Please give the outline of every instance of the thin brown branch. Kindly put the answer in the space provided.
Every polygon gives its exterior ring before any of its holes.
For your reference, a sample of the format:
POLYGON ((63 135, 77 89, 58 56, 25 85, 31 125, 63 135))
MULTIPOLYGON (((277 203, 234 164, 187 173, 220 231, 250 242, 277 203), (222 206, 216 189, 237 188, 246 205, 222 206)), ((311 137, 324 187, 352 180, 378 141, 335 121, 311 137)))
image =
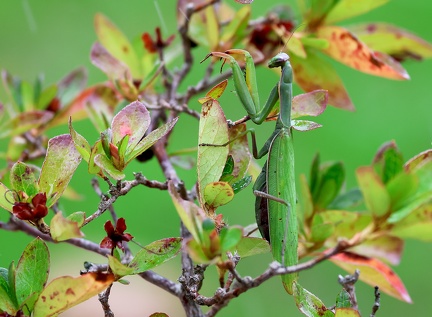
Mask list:
POLYGON ((360 274, 360 270, 355 270, 354 274, 350 275, 347 275, 344 277, 340 275, 339 274, 338 281, 348 293, 350 297, 351 307, 357 310, 358 310, 358 304, 355 291, 355 284, 358 280, 360 274))
POLYGON ((372 312, 370 316, 371 317, 375 317, 376 312, 377 312, 380 307, 380 295, 381 295, 379 291, 379 287, 377 286, 375 286, 374 294, 375 296, 375 300, 374 304, 372 308, 372 312))
POLYGON ((113 284, 111 284, 106 290, 98 295, 98 298, 102 306, 104 312, 104 316, 107 317, 114 317, 114 313, 111 311, 109 303, 109 298, 111 289, 113 284))

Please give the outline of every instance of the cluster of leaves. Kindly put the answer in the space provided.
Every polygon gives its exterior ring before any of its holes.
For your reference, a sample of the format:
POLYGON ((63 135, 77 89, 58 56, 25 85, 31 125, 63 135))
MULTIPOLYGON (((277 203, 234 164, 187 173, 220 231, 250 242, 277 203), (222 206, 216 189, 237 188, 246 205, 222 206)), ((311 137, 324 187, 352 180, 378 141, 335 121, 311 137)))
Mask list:
MULTIPOLYGON (((75 212, 65 218, 55 207, 60 197, 66 196, 68 184, 82 158, 87 163, 89 174, 100 176, 110 186, 110 194, 123 188, 126 166, 161 139, 168 137, 177 121, 177 112, 193 113, 177 105, 191 97, 172 90, 181 81, 167 75, 167 66, 181 51, 174 48, 173 35, 164 41, 158 28, 154 39, 146 32, 132 42, 107 18, 100 14, 94 18, 98 41, 91 49, 91 62, 107 75, 108 81, 86 88, 86 72, 81 69, 74 71, 56 84, 43 89, 39 78, 34 85, 16 78, 4 71, 2 77, 10 102, 0 106, 0 138, 10 138, 6 158, 9 166, 1 172, 0 205, 15 217, 36 227, 57 242, 82 237, 81 228, 106 210, 86 218, 84 212, 75 212), (93 146, 72 127, 72 121, 89 118, 101 135, 93 146), (69 120, 69 134, 48 139, 44 134, 48 129, 69 120), (168 108, 171 116, 160 116, 152 123, 146 102, 168 108), (48 227, 44 220, 50 208, 57 210, 48 227), (45 157, 40 169, 37 159, 45 157)), ((217 265, 221 282, 234 267, 232 260, 234 253, 241 258, 271 252, 268 242, 257 235, 257 224, 246 227, 228 226, 216 209, 229 203, 238 192, 250 184, 259 172, 251 157, 244 123, 230 126, 218 101, 227 84, 226 80, 213 88, 199 101, 202 105, 198 136, 199 146, 197 152, 197 204, 192 200, 193 193, 181 193, 178 180, 172 179, 159 186, 168 191, 186 232, 182 237, 165 238, 151 243, 129 258, 119 253, 133 237, 127 231, 125 219, 119 218, 114 226, 109 220, 105 224, 106 236, 99 245, 108 258, 109 268, 97 273, 87 273, 77 278, 59 277, 46 286, 49 267, 49 254, 45 243, 39 238, 28 244, 16 268, 12 262, 8 269, 0 268, 0 314, 46 316, 54 316, 104 290, 115 281, 127 283, 122 277, 147 271, 173 258, 182 250, 198 264, 217 265)), ((264 21, 251 23, 251 6, 245 6, 236 12, 223 3, 218 7, 195 0, 178 0, 178 26, 188 25, 187 40, 211 51, 224 51, 239 45, 247 48, 259 64, 272 55, 291 37, 288 48, 298 85, 311 92, 292 98, 292 127, 305 132, 321 125, 308 120, 298 120, 302 116, 316 116, 323 112, 328 102, 334 106, 350 110, 354 107, 339 77, 331 65, 320 55, 325 54, 360 71, 393 79, 409 79, 399 62, 408 57, 419 59, 432 56, 432 46, 408 32, 386 24, 374 23, 345 28, 333 24, 382 5, 387 1, 313 0, 308 7, 300 0, 303 29, 290 34, 298 27, 289 8, 281 7, 271 11, 264 21), (192 2, 198 8, 190 21, 184 15, 192 2)), ((299 203, 299 258, 310 256, 319 251, 325 253, 343 238, 350 250, 332 256, 331 261, 351 273, 357 268, 362 268, 361 279, 404 301, 412 301, 402 282, 389 266, 399 264, 405 237, 431 241, 432 151, 425 151, 405 163, 395 144, 390 142, 380 149, 371 165, 357 170, 359 188, 343 192, 345 173, 341 162, 320 164, 318 155, 313 162, 309 183, 303 175, 300 180, 299 203)), ((294 294, 297 305, 306 316, 359 316, 345 292, 338 294, 335 312, 330 310, 314 295, 296 284, 294 294)), ((274 120, 279 111, 277 106, 267 119, 274 120)), ((200 89, 210 86, 204 79, 200 89)))
MULTIPOLYGON (((378 1, 322 0, 306 1, 298 1, 301 15, 300 24, 296 21, 294 12, 287 6, 278 6, 270 10, 265 21, 250 26, 251 6, 245 6, 235 13, 225 2, 217 9, 211 5, 199 14, 193 16, 189 36, 195 42, 211 51, 224 51, 246 42, 246 49, 253 54, 258 64, 274 56, 286 44, 294 70, 296 83, 305 91, 324 89, 329 91, 329 104, 342 109, 353 110, 354 106, 339 76, 334 68, 322 55, 327 55, 337 61, 362 72, 391 79, 404 80, 409 79, 408 74, 399 62, 408 58, 419 60, 432 57, 432 45, 404 29, 385 23, 368 23, 345 27, 334 25, 342 21, 365 13, 385 4, 388 0, 378 1)), ((179 12, 182 12, 183 6, 191 1, 179 1, 179 12)), ((177 20, 182 21, 180 13, 177 20)))

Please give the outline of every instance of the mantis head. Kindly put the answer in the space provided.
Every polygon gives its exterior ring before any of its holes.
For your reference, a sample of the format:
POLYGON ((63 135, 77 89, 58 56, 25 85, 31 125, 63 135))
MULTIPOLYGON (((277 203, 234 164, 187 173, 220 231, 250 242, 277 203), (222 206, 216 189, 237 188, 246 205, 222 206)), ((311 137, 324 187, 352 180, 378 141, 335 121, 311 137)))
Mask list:
POLYGON ((289 55, 283 52, 282 52, 280 53, 279 53, 268 62, 268 67, 271 68, 282 67, 289 63, 289 55))

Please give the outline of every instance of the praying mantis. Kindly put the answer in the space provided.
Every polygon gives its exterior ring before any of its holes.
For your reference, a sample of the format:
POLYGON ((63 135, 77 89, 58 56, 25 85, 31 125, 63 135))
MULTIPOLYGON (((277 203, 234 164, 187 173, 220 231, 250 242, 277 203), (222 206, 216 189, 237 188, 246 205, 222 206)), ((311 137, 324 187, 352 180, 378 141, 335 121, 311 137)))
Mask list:
MULTIPOLYGON (((270 242, 274 259, 286 266, 296 265, 298 261, 297 249, 298 245, 298 229, 296 209, 296 195, 294 171, 294 151, 291 132, 291 117, 293 73, 288 54, 281 52, 271 59, 267 66, 271 68, 281 67, 281 76, 279 81, 271 91, 269 97, 264 106, 260 104, 256 80, 254 62, 249 52, 238 49, 233 49, 223 52, 211 52, 204 60, 211 56, 220 57, 229 63, 232 70, 235 89, 239 98, 250 118, 255 124, 261 124, 274 108, 278 98, 280 102, 280 110, 274 131, 259 152, 257 150, 254 134, 252 130, 253 152, 255 158, 260 158, 268 154, 268 158, 253 187, 256 198, 255 210, 257 223, 262 236, 270 242), (246 64, 244 73, 234 56, 244 56, 246 64)), ((294 284, 297 279, 297 274, 282 275, 283 285, 288 293, 293 294, 294 284)))

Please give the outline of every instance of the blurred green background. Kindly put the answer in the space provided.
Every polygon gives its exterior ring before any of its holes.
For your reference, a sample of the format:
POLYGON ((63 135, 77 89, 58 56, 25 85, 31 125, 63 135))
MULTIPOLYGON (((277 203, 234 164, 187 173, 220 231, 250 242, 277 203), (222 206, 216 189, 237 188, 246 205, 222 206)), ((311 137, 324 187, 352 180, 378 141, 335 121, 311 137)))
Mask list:
MULTIPOLYGON (((89 85, 105 80, 104 75, 90 63, 89 54, 96 37, 93 27, 93 18, 96 12, 101 12, 111 19, 131 39, 147 31, 153 34, 155 26, 161 26, 164 37, 176 32, 176 1, 142 0, 117 1, 109 0, 43 1, 17 0, 1 0, 0 5, 0 67, 25 80, 33 81, 39 73, 44 73, 46 85, 58 81, 75 67, 84 66, 89 71, 89 85)), ((431 79, 432 61, 415 62, 409 61, 404 64, 411 77, 411 81, 399 82, 369 76, 335 63, 357 109, 354 113, 329 108, 317 121, 323 124, 323 128, 307 133, 295 133, 296 159, 297 174, 308 173, 310 163, 315 153, 319 152, 323 161, 338 160, 345 162, 348 189, 355 184, 355 167, 369 164, 379 145, 394 139, 403 153, 406 160, 431 146, 432 134, 432 98, 431 79)), ((138 187, 116 202, 115 207, 119 215, 126 218, 129 232, 142 244, 166 237, 179 235, 179 220, 167 192, 138 187)), ((395 270, 404 281, 415 304, 409 305, 382 294, 382 305, 377 316, 424 316, 431 307, 430 296, 432 292, 430 268, 432 261, 432 245, 415 241, 407 241, 402 262, 395 270)), ((139 278, 130 278, 131 286, 115 285, 112 291, 112 308, 117 316, 146 316, 156 311, 163 311, 172 316, 184 316, 181 306, 174 297, 139 278)), ((293 299, 285 294, 279 279, 275 278, 237 298, 221 311, 220 316, 301 316, 294 304, 293 299)), ((407 29, 432 42, 430 20, 432 2, 395 0, 386 5, 358 18, 343 23, 385 21, 407 29)), ((63 275, 78 275, 84 261, 105 262, 102 257, 66 244, 49 244, 52 262, 50 279, 63 275)), ((337 282, 337 275, 346 273, 329 262, 301 274, 301 283, 331 306, 340 288, 337 282)), ((67 214, 80 210, 90 214, 97 209, 98 199, 89 186, 91 179, 82 163, 70 184, 82 195, 83 200, 73 201, 61 200, 61 207, 67 214)), ((238 195, 228 208, 221 210, 230 224, 246 225, 255 222, 252 191, 248 189, 238 195)), ((0 267, 7 267, 12 260, 17 261, 24 247, 33 238, 22 233, 0 231, 0 267)), ((170 145, 170 150, 196 146, 198 122, 182 114, 170 145)), ((238 267, 242 274, 255 276, 264 270, 271 260, 270 255, 246 258, 238 267)), ((87 316, 102 315, 100 303, 94 298, 63 314, 63 316, 87 316)), ((164 180, 156 161, 144 164, 134 163, 126 171, 129 180, 133 171, 141 171, 150 179, 164 180)), ((238 100, 227 91, 221 102, 229 119, 237 119, 244 115, 238 100)), ((360 282, 357 286, 360 306, 364 315, 369 315, 373 300, 373 288, 360 282)), ((103 224, 110 217, 106 214, 83 229, 87 238, 98 243, 104 237, 103 224)), ((275 74, 265 69, 259 69, 257 75, 262 100, 278 79, 275 74)), ((179 259, 159 267, 156 271, 174 280, 180 275, 179 259)), ((202 294, 211 296, 217 286, 216 268, 209 268, 202 294)), ((77 122, 74 128, 93 142, 99 134, 88 122, 77 122)), ((259 17, 280 0, 256 1, 252 5, 253 16, 259 17)), ((206 66, 195 63, 192 74, 186 78, 184 87, 195 84, 202 77, 206 66)), ((273 129, 273 123, 258 128, 259 143, 262 144, 273 129)), ((194 185, 194 170, 178 172, 189 188, 194 185)), ((200 61, 206 54, 206 50, 194 50, 195 61, 200 61)), ((50 136, 68 132, 65 125, 49 132, 50 136)), ((9 214, 0 210, 0 221, 7 221, 9 214)), ((0 151, 6 150, 6 142, 0 139, 0 151)), ((199 111, 199 103, 193 102, 189 106, 199 111)), ((0 100, 4 101, 4 90, 0 90, 0 100)), ((227 2, 236 7, 240 6, 232 0, 227 2)), ((295 1, 284 2, 295 5, 295 1)), ((139 248, 132 245, 133 251, 139 248)))

